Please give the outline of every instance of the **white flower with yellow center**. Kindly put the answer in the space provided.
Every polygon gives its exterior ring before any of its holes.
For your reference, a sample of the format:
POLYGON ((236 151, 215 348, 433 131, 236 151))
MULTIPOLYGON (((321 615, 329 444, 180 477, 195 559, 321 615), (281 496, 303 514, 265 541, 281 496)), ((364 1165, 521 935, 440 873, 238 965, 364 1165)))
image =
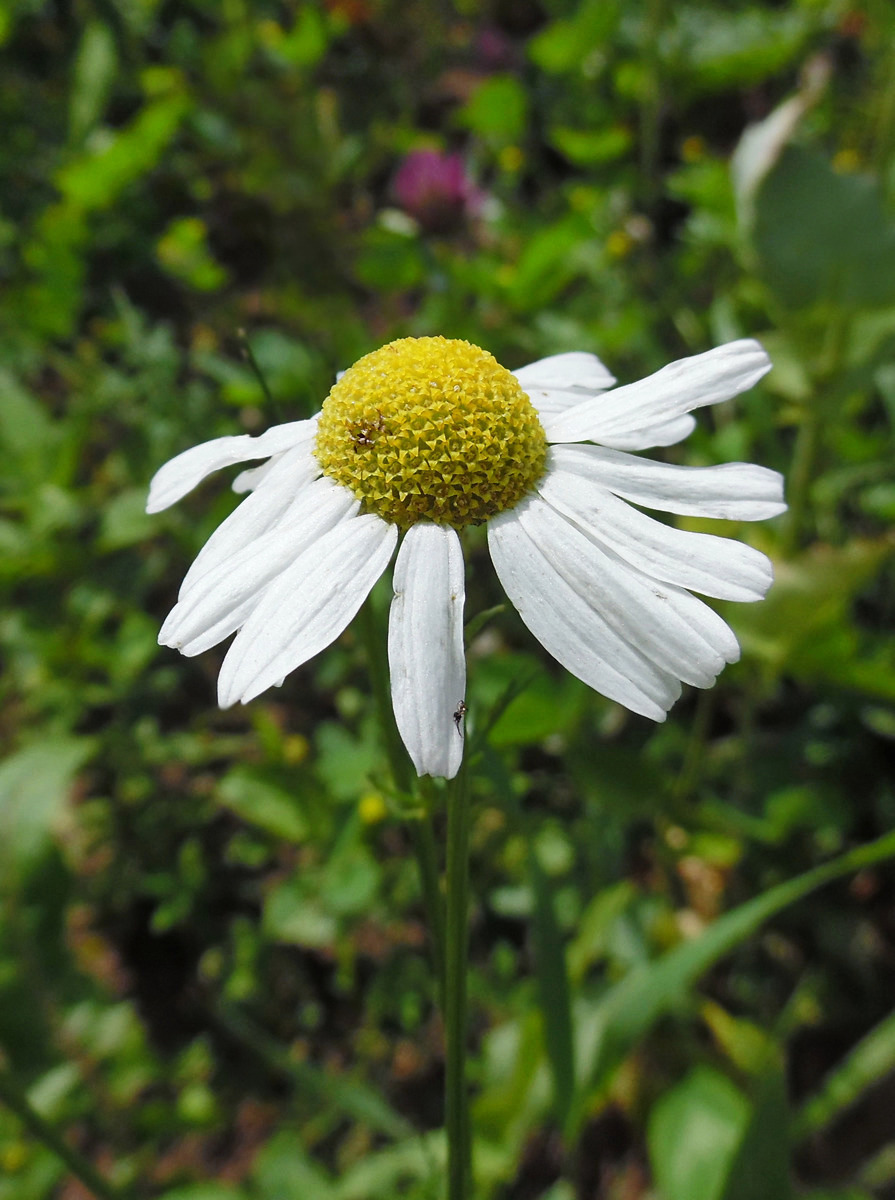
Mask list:
POLYGON ((650 461, 628 452, 680 442, 695 426, 690 410, 727 399, 753 386, 771 366, 760 344, 746 339, 670 364, 645 380, 609 391, 615 380, 593 354, 557 354, 510 373, 488 353, 464 341, 427 337, 400 339, 362 358, 339 378, 317 416, 249 435, 218 438, 185 451, 161 468, 152 481, 148 512, 164 510, 222 466, 263 458, 268 462, 240 474, 233 487, 250 494, 209 539, 189 571, 158 640, 194 656, 238 631, 220 669, 219 702, 223 707, 253 699, 330 644, 346 628, 388 565, 399 538, 388 638, 392 696, 397 725, 418 773, 453 778, 461 762, 465 660, 463 640, 464 568, 458 529, 487 521, 490 555, 505 590, 531 632, 564 667, 593 688, 637 713, 661 722, 685 683, 707 688, 740 650, 727 623, 690 592, 749 602, 763 598, 772 580, 771 563, 762 553, 737 541, 668 527, 631 504, 678 514, 752 521, 784 511, 781 475, 751 463, 691 468, 650 461))

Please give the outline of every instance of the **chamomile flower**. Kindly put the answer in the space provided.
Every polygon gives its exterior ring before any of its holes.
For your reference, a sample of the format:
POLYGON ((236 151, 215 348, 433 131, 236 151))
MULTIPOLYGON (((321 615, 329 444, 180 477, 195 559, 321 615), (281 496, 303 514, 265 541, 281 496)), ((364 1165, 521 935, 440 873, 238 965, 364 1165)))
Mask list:
POLYGON ((418 772, 450 778, 460 769, 466 672, 463 639, 464 569, 459 530, 485 521, 492 561, 504 589, 533 635, 573 675, 634 712, 661 721, 681 692, 681 682, 707 688, 740 649, 727 623, 692 593, 739 601, 760 600, 772 582, 771 563, 762 553, 736 540, 678 529, 647 516, 641 509, 751 522, 784 511, 781 475, 748 463, 696 468, 664 464, 630 452, 679 442, 695 427, 690 410, 723 401, 753 386, 771 366, 762 346, 746 338, 671 364, 645 379, 622 388, 593 354, 560 353, 510 373, 487 352, 464 341, 425 337, 396 340, 361 359, 338 379, 316 417, 270 428, 264 435, 221 437, 187 450, 161 468, 152 481, 147 511, 157 512, 176 502, 211 473, 230 464, 266 459, 238 476, 232 487, 247 496, 210 538, 188 572, 158 640, 188 655, 197 655, 236 632, 219 674, 219 703, 247 702, 274 685, 341 635, 396 552, 388 637, 392 697, 398 728, 418 772))

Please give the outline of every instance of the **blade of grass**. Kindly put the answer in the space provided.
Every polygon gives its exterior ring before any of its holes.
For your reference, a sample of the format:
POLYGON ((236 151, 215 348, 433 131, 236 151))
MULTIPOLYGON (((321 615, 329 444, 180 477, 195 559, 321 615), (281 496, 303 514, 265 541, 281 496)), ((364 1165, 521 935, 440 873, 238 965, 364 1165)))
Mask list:
POLYGON ((895 1068, 895 1011, 869 1032, 824 1079, 819 1092, 806 1101, 796 1115, 793 1126, 794 1140, 799 1141, 819 1132, 859 1098, 864 1091, 895 1068))
POLYGON ((584 1064, 582 1073, 583 1085, 576 1096, 570 1124, 576 1130, 586 1115, 589 1098, 605 1089, 618 1066, 661 1016, 680 1003, 705 970, 753 934, 766 920, 828 882, 873 864, 895 857, 895 831, 844 854, 796 878, 776 886, 719 918, 698 938, 679 945, 656 960, 637 969, 607 991, 579 1026, 578 1061, 584 1064))
POLYGON ((533 935, 538 1000, 542 1018, 544 1041, 552 1075, 555 1118, 560 1128, 564 1128, 575 1091, 574 1041, 570 993, 565 949, 557 920, 550 884, 532 847, 529 854, 529 871, 534 893, 533 935))

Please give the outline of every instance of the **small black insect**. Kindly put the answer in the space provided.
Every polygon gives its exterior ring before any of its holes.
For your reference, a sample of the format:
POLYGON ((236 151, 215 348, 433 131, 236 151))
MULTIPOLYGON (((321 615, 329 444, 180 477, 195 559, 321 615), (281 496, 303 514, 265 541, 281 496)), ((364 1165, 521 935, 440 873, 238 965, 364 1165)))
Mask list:
POLYGON ((459 737, 463 737, 462 723, 468 707, 462 698, 458 703, 456 709, 453 714, 453 718, 459 737))

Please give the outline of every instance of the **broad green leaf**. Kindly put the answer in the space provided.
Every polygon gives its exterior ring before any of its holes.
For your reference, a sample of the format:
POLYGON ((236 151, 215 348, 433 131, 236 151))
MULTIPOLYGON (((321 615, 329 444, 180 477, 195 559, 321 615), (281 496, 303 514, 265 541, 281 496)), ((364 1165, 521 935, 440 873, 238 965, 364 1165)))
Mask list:
POLYGON ((672 28, 660 42, 668 71, 677 77, 675 81, 689 92, 700 91, 710 92, 756 83, 778 72, 798 59, 812 31, 806 14, 793 7, 775 11, 751 5, 738 12, 704 4, 678 5, 674 7, 672 28))
POLYGON ((265 935, 275 940, 311 948, 321 948, 332 944, 338 932, 338 924, 334 915, 325 909, 317 898, 309 893, 297 880, 287 879, 272 890, 265 899, 263 925, 265 935))
POLYGON ((574 70, 589 71, 590 62, 598 69, 602 46, 615 30, 619 19, 620 7, 618 0, 583 0, 572 17, 555 20, 535 35, 528 43, 528 53, 533 62, 543 70, 557 74, 574 70))
POLYGON ((855 597, 893 553, 888 539, 875 542, 854 540, 844 547, 817 545, 796 560, 776 564, 774 586, 761 605, 741 606, 728 614, 746 652, 801 680, 813 682, 824 680, 860 690, 880 698, 895 699, 895 650, 881 642, 875 647, 852 626, 851 609, 855 597))
POLYGON ((92 751, 93 743, 87 738, 49 737, 43 741, 30 744, 0 764, 0 890, 16 886, 48 848, 63 817, 75 776, 92 751))
POLYGON ((759 189, 755 198, 753 239, 761 273, 780 301, 792 309, 824 301, 852 309, 895 304, 895 225, 886 216, 877 182, 865 175, 837 174, 824 158, 801 147, 788 147, 759 189))
POLYGON ((726 1175, 737 1148, 745 1133, 751 1116, 751 1106, 748 1100, 726 1076, 706 1066, 699 1066, 660 1099, 650 1114, 647 1136, 652 1170, 663 1200, 722 1200, 726 1175))
POLYGON ((511 75, 494 75, 478 87, 470 99, 458 115, 458 119, 480 136, 496 144, 508 144, 520 141, 525 134, 529 117, 529 95, 517 78, 511 75))
POLYGON ((609 162, 619 158, 628 152, 633 142, 631 131, 626 128, 618 126, 592 130, 580 130, 564 126, 557 126, 551 131, 550 138, 558 150, 574 164, 584 166, 609 162))
POLYGON ((796 878, 782 883, 720 917, 696 939, 680 944, 657 959, 631 971, 596 1002, 578 1024, 577 1061, 582 1064, 583 1091, 579 1091, 579 1117, 584 1115, 583 1102, 593 1093, 605 1090, 621 1062, 662 1016, 681 1004, 704 972, 758 930, 768 919, 829 881, 895 856, 895 833, 891 833, 836 858, 796 878))
POLYGON ((217 792, 218 800, 244 820, 285 841, 300 843, 306 839, 308 832, 307 822, 293 794, 271 782, 255 775, 246 768, 237 767, 222 779, 217 792))
POLYGON ((331 1200, 335 1195, 333 1182, 323 1168, 310 1157, 297 1133, 287 1130, 281 1130, 266 1143, 254 1162, 251 1178, 253 1189, 261 1197, 274 1197, 278 1200, 331 1200))

